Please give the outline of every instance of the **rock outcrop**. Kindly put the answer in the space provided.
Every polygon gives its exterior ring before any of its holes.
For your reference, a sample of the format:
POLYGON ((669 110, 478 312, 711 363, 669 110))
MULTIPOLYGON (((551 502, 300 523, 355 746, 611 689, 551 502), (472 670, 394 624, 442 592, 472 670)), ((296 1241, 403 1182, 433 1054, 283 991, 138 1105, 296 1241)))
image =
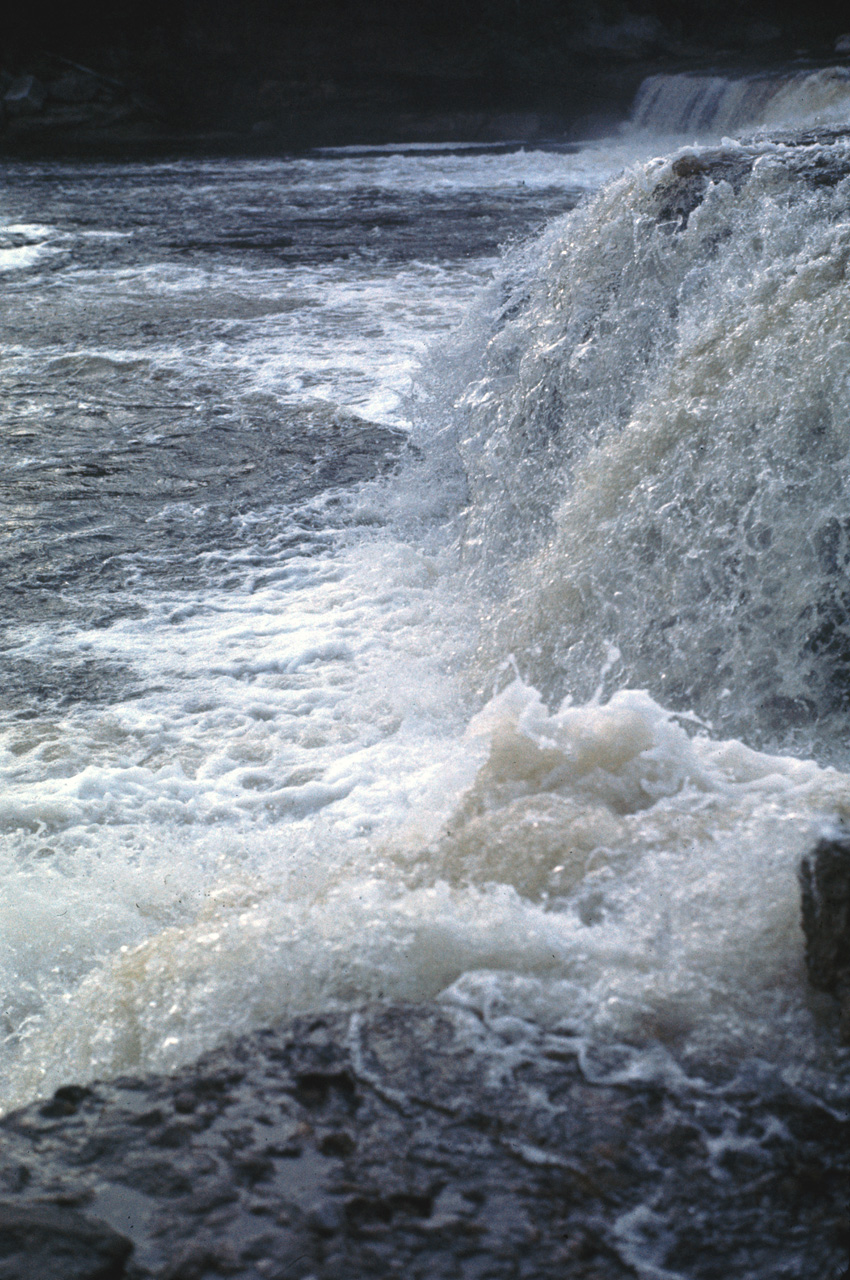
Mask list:
POLYGON ((660 224, 667 224, 674 230, 685 229, 690 216, 701 203, 713 184, 727 182, 737 193, 749 177, 757 161, 767 155, 775 142, 786 143, 790 149, 779 162, 790 178, 814 187, 833 187, 850 175, 850 157, 846 146, 848 129, 823 129, 789 134, 774 133, 763 145, 756 142, 742 146, 709 148, 683 152, 672 162, 670 174, 655 188, 656 218, 660 224))
POLYGON ((648 1055, 622 1047, 595 1048, 567 1033, 545 1032, 513 1017, 484 1024, 477 1015, 455 1006, 385 1006, 297 1019, 216 1050, 171 1078, 123 1079, 90 1087, 71 1086, 0 1121, 0 1277, 4 1280, 214 1280, 379 1280, 625 1280, 636 1277, 838 1278, 846 1252, 842 1223, 850 1150, 847 1116, 786 1082, 780 1069, 753 1063, 725 1082, 688 1081, 660 1049, 648 1055))
POLYGON ((40 1280, 120 1280, 133 1247, 129 1240, 104 1224, 89 1219, 77 1211, 61 1206, 23 1206, 12 1203, 0 1203, 0 1275, 6 1280, 29 1277, 40 1280))
POLYGON ((803 861, 801 871, 803 929, 806 937, 806 964, 810 982, 814 987, 835 997, 839 1005, 839 1033, 843 1043, 850 1044, 850 833, 840 833, 833 837, 822 839, 803 861))

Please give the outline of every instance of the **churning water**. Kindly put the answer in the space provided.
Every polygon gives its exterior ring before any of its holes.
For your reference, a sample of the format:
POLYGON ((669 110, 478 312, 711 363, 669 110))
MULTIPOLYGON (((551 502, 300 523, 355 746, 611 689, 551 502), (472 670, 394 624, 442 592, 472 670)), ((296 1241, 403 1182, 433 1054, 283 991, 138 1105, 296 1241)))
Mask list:
MULTIPOLYGON (((230 1033, 273 1022, 288 1012, 374 998, 442 999, 567 1027, 694 1066, 769 1054, 797 1080, 835 1071, 829 1012, 806 991, 796 869, 803 850, 850 810, 846 723, 850 702, 850 291, 850 145, 723 144, 721 180, 702 181, 699 152, 650 160, 651 84, 636 108, 643 133, 574 151, 344 153, 291 161, 7 166, 0 245, 3 297, 3 580, 2 847, 3 1103, 9 1107, 70 1080, 178 1065, 230 1033)), ((691 143, 691 118, 672 122, 691 143)))

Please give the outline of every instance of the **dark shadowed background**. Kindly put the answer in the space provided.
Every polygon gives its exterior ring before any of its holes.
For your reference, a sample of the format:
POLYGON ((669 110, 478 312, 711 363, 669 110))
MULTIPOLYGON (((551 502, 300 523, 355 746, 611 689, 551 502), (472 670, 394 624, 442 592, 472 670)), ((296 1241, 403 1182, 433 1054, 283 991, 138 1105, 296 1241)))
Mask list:
POLYGON ((250 146, 307 145, 313 142, 474 135, 532 136, 541 132, 581 135, 602 131, 623 113, 642 77, 654 70, 705 66, 707 61, 751 70, 763 65, 834 59, 836 41, 850 25, 850 17, 832 4, 726 0, 583 3, 579 0, 433 0, 426 4, 377 0, 134 0, 112 6, 89 3, 15 5, 5 17, 0 62, 6 78, 33 73, 48 89, 46 107, 20 114, 41 117, 39 122, 6 119, 5 148, 18 149, 50 134, 59 146, 86 125, 104 126, 49 92, 69 60, 99 72, 101 98, 122 96, 132 107, 137 130, 195 133, 225 131, 250 146), (536 119, 475 122, 470 115, 493 113, 536 113, 536 119))

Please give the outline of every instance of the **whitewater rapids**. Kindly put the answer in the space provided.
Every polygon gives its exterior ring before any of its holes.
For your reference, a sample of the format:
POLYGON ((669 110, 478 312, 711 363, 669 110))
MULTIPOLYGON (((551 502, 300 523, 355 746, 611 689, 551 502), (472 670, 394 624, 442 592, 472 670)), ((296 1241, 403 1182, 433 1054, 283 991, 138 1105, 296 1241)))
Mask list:
MULTIPOLYGON (((617 178, 598 160, 559 158, 566 188, 604 186, 497 263, 458 267, 360 268, 335 281, 336 314, 310 323, 309 346, 324 403, 413 434, 395 472, 317 494, 294 507, 238 511, 239 541, 204 548, 200 583, 145 576, 151 546, 126 554, 125 609, 100 626, 76 615, 59 629, 19 620, 9 648, 18 664, 84 662, 118 681, 110 696, 5 719, 1 744, 5 1106, 18 1104, 68 1081, 174 1067, 230 1034, 272 1023, 288 1012, 384 999, 459 1001, 493 1018, 524 1019, 671 1055, 695 1073, 749 1054, 780 1058, 795 1081, 835 1070, 829 1009, 805 984, 797 870, 803 851, 850 814, 846 724, 850 646, 846 620, 850 553, 850 293, 850 151, 844 142, 796 148, 772 143, 724 145, 733 180, 711 178, 688 213, 668 212, 674 159, 635 161, 617 178), (368 294, 384 328, 374 334, 387 374, 348 335, 340 314, 368 294), (424 362, 415 397, 399 398, 413 354, 424 362), (323 323, 336 326, 338 366, 320 356, 323 323), (807 164, 837 176, 810 182, 807 164), (422 324, 424 299, 442 312, 422 324)), ((245 316, 188 345, 159 347, 141 375, 122 349, 79 352, 74 377, 196 379, 224 369, 245 405, 291 405, 310 393, 269 358, 268 334, 286 335, 293 367, 306 351, 285 307, 266 308, 262 376, 227 345, 245 316)), ((49 230, 16 251, 21 293, 42 288, 70 309, 105 283, 62 263, 63 244, 49 230)), ((143 265, 112 282, 140 307, 197 294, 198 281, 143 265)), ((323 161, 326 185, 344 186, 361 161, 323 161)), ((523 164, 552 185, 552 156, 523 164)), ((169 506, 169 519, 192 520, 189 499, 169 506)), ((301 270, 299 308, 317 279, 301 270)), ((285 286, 267 273, 266 297, 285 286)))

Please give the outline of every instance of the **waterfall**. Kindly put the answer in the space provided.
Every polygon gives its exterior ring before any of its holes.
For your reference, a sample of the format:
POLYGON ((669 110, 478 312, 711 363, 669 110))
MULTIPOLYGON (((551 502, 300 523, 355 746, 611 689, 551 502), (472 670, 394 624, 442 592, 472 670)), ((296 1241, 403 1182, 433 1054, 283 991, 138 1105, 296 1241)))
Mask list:
POLYGON ((735 144, 707 159, 693 153, 635 168, 511 257, 468 355, 455 444, 468 481, 467 554, 502 597, 492 621, 492 653, 513 652, 522 672, 549 698, 592 696, 604 665, 607 687, 644 687, 667 706, 692 711, 752 742, 788 747, 816 729, 825 751, 843 744, 843 718, 850 701, 849 566, 850 562, 850 292, 846 286, 850 251, 850 154, 845 144, 788 151, 769 144, 747 150, 735 144))
POLYGON ((708 135, 734 134, 748 130, 826 126, 846 123, 850 117, 850 67, 828 67, 817 70, 771 73, 735 78, 712 74, 658 74, 645 79, 637 93, 632 112, 631 128, 667 134, 708 135))

